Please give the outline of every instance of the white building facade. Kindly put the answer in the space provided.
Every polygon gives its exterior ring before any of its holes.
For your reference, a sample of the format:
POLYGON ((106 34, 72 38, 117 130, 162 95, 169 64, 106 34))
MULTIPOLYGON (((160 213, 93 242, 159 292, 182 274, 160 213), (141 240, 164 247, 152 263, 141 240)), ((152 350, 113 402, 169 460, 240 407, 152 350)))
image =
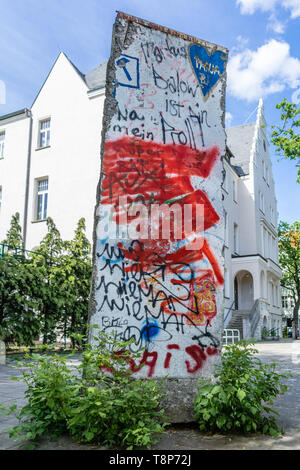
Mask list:
MULTIPOLYGON (((9 228, 12 215, 19 211, 24 236, 25 248, 31 250, 38 246, 47 231, 46 217, 52 217, 64 240, 72 238, 79 218, 84 217, 86 221, 87 237, 92 241, 97 182, 100 174, 100 159, 101 129, 105 92, 106 62, 84 76, 65 55, 61 52, 30 109, 26 109, 0 117, 0 240, 4 239, 9 228)), ((227 154, 224 160, 224 180, 223 185, 225 228, 224 255, 225 259, 224 286, 225 303, 224 328, 239 328, 242 338, 261 337, 262 330, 276 330, 281 336, 281 310, 280 283, 281 271, 278 265, 277 212, 274 184, 262 102, 259 103, 256 122, 227 129, 227 154)))
POLYGON ((225 233, 225 305, 224 328, 238 328, 243 338, 261 338, 263 330, 267 335, 282 336, 281 320, 282 316, 280 288, 281 269, 278 263, 277 207, 269 148, 266 131, 266 125, 262 100, 260 100, 258 109, 256 122, 227 129, 227 140, 228 152, 224 164, 225 179, 223 185, 225 218, 226 222, 225 233))
POLYGON ((4 239, 10 224, 12 215, 19 211, 26 248, 30 250, 36 247, 47 232, 46 221, 47 216, 52 217, 61 233, 62 239, 72 239, 79 217, 85 217, 88 239, 92 239, 96 190, 100 169, 101 126, 105 91, 105 66, 101 66, 86 75, 81 74, 62 52, 57 59, 31 108, 0 117, 0 140, 2 135, 2 148, 0 162, 0 191, 1 197, 0 220, 0 240, 4 239))

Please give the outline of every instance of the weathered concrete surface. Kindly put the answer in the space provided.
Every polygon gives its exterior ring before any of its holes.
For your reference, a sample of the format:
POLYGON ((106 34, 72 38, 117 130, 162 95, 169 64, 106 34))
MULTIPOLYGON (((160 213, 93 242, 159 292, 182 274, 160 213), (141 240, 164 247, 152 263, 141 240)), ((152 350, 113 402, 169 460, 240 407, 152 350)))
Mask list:
POLYGON ((6 351, 5 344, 4 342, 0 340, 0 364, 5 364, 6 360, 6 351))
MULTIPOLYGON (((286 382, 293 387, 285 394, 276 400, 274 408, 280 415, 277 422, 283 425, 285 432, 282 436, 276 438, 258 435, 244 436, 224 435, 208 435, 198 431, 195 426, 173 426, 169 428, 167 434, 154 446, 153 450, 261 450, 300 450, 300 341, 283 340, 279 342, 260 343, 256 346, 259 351, 259 357, 266 362, 277 362, 279 372, 292 372, 293 376, 286 382)), ((7 366, 0 366, 0 400, 7 404, 17 402, 20 406, 25 403, 24 397, 25 385, 19 382, 11 381, 11 376, 21 373, 7 366)), ((102 450, 102 447, 79 445, 66 435, 55 442, 43 439, 37 450, 102 450)), ((4 430, 17 423, 15 419, 11 417, 4 418, 0 416, 0 449, 16 449, 18 446, 14 441, 10 440, 4 430)))

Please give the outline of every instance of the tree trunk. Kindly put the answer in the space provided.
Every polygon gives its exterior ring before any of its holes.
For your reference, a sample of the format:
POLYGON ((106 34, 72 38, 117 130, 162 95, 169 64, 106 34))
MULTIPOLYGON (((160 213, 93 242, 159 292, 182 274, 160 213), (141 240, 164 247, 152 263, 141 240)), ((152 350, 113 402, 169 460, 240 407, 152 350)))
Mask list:
POLYGON ((293 339, 297 339, 298 335, 298 313, 300 305, 300 297, 297 302, 295 304, 293 311, 292 331, 292 337, 293 339))

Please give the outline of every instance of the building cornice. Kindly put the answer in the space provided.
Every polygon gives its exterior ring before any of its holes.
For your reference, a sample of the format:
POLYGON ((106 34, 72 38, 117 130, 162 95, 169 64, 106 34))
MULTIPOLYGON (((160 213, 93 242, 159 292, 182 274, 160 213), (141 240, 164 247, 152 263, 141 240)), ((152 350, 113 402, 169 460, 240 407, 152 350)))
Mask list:
POLYGON ((0 116, 0 120, 1 124, 7 122, 11 122, 16 121, 22 118, 26 118, 31 116, 31 110, 27 108, 23 108, 23 109, 4 115, 0 116))
POLYGON ((260 218, 260 223, 265 226, 268 230, 272 232, 272 233, 277 239, 278 235, 276 231, 273 226, 269 224, 264 218, 260 218))
POLYGON ((89 99, 99 96, 101 96, 105 95, 105 87, 101 87, 93 89, 87 91, 87 96, 88 94, 89 99))

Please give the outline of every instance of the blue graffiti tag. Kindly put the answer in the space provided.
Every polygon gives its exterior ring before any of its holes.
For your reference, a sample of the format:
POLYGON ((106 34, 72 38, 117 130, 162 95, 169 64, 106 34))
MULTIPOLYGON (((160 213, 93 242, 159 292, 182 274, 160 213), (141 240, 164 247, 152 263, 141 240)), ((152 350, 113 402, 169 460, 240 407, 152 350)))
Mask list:
POLYGON ((123 86, 131 88, 140 88, 139 77, 139 59, 125 54, 122 54, 115 62, 118 68, 123 69, 123 74, 118 80, 117 86, 123 86))
POLYGON ((223 75, 225 71, 225 64, 227 60, 227 56, 222 50, 216 50, 210 54, 207 50, 203 45, 196 44, 192 44, 189 48, 189 55, 191 64, 196 77, 199 83, 204 99, 207 99, 209 93, 215 86, 223 75))
POLYGON ((154 337, 158 335, 160 331, 158 324, 154 321, 148 323, 142 328, 141 333, 141 337, 147 341, 149 341, 154 337))

